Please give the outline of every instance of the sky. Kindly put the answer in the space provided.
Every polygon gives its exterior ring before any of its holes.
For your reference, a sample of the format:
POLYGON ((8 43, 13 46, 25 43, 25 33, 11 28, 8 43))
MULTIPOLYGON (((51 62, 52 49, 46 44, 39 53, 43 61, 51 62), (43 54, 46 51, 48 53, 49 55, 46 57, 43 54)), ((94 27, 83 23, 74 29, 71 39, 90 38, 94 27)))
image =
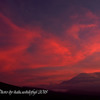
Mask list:
POLYGON ((80 73, 100 72, 100 4, 100 0, 0 0, 0 81, 15 85, 22 86, 24 85, 28 86, 47 85, 57 84, 63 81, 68 80, 80 73))

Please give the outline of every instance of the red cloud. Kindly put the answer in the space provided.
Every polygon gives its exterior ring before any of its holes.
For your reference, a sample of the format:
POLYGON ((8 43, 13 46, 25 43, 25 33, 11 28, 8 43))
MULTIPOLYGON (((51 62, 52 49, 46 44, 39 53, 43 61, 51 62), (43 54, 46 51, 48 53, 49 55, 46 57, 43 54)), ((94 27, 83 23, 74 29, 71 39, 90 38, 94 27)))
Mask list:
MULTIPOLYGON (((13 71, 19 70, 27 68, 36 69, 34 68, 51 67, 68 67, 68 66, 72 68, 71 66, 73 66, 86 58, 96 52, 100 52, 100 37, 99 32, 100 34, 99 26, 98 17, 92 13, 88 11, 83 16, 83 17, 79 15, 72 16, 71 19, 76 20, 77 20, 77 23, 73 21, 71 26, 68 28, 66 28, 65 33, 63 33, 66 39, 63 40, 58 36, 51 33, 48 33, 44 30, 38 27, 38 28, 29 29, 25 28, 20 28, 22 27, 17 26, 13 23, 6 17, 4 15, 0 14, 0 62, 1 68, 0 72, 10 72, 7 74, 11 75, 14 74, 13 71), (89 20, 89 23, 83 23, 83 21, 86 21, 89 20), (80 47, 77 46, 78 43, 80 47), (67 38, 69 37, 70 39, 67 38), (75 41, 76 43, 73 42, 75 41)), ((49 72, 39 73, 39 75, 31 74, 33 75, 26 76, 26 75, 22 77, 16 75, 11 79, 15 82, 14 77, 17 77, 17 82, 21 82, 22 78, 24 83, 26 80, 28 85, 32 83, 32 81, 27 82, 29 78, 36 77, 38 78, 36 81, 35 78, 32 78, 37 82, 39 82, 39 79, 41 75, 42 73, 42 76, 52 77, 55 76, 54 80, 57 81, 64 79, 65 79, 67 74, 66 75, 67 68, 64 72, 64 70, 53 72, 49 72), (60 75, 62 75, 61 79, 60 76, 60 75), (18 76, 19 77, 21 78, 18 79, 18 76)), ((43 79, 47 82, 51 82, 52 80, 53 79, 45 78, 43 79)), ((71 73, 69 77, 74 74, 70 72, 71 73)))
POLYGON ((71 53, 69 49, 60 39, 52 35, 50 35, 46 38, 42 37, 48 33, 46 33, 39 29, 40 30, 36 30, 34 29, 30 31, 29 29, 24 29, 19 27, 14 24, 7 18, 1 14, 0 18, 2 21, 1 25, 0 26, 2 26, 1 31, 1 36, 0 38, 2 38, 4 39, 1 39, 2 47, 0 51, 0 52, 2 56, 0 58, 2 60, 6 63, 6 66, 4 66, 3 65, 2 70, 6 71, 7 70, 11 70, 23 68, 27 67, 32 68, 42 67, 47 66, 60 66, 65 65, 70 63, 67 61, 66 63, 66 56, 68 60, 71 55, 71 53), (36 53, 32 52, 31 53, 26 50, 31 46, 32 43, 36 44, 37 47, 40 47, 34 52, 36 53), (36 43, 35 39, 39 40, 37 41, 42 41, 41 44, 36 43), (23 66, 22 63, 23 63, 29 66, 23 66), (7 29, 5 32, 5 28, 7 29), (42 34, 43 32, 45 33, 43 34, 42 34), (5 25, 2 25, 3 24, 5 25))

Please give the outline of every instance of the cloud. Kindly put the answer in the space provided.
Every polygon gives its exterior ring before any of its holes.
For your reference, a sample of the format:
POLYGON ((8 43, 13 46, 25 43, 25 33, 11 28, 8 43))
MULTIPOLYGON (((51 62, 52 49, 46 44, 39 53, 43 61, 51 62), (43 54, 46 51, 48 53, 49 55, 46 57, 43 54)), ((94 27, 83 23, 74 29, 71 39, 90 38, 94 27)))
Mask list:
MULTIPOLYGON (((40 37, 40 34, 37 33, 41 32, 39 30, 35 31, 37 30, 32 31, 21 28, 12 23, 8 18, 1 14, 0 15, 0 27, 1 25, 0 30, 0 53, 1 55, 0 59, 4 60, 7 63, 8 62, 9 69, 14 69, 12 68, 13 64, 13 63, 17 63, 17 61, 16 54, 17 56, 19 55, 21 56, 25 50, 26 49, 29 47, 30 43, 34 41, 34 38, 36 38, 40 37)), ((2 67, 7 69, 7 66, 2 67)))
MULTIPOLYGON (((92 55, 96 52, 100 52, 100 37, 99 32, 100 34, 99 24, 99 20, 98 16, 94 14, 90 11, 85 9, 82 9, 84 13, 83 14, 77 13, 73 15, 69 15, 69 19, 66 19, 66 20, 63 25, 61 25, 63 30, 61 34, 62 34, 62 38, 60 35, 54 34, 54 31, 50 31, 50 32, 44 29, 39 26, 35 27, 31 25, 22 28, 22 27, 18 26, 14 23, 6 16, 4 16, 1 12, 0 15, 0 59, 1 71, 0 69, 1 76, 1 80, 2 80, 12 82, 13 79, 13 83, 16 83, 14 79, 16 78, 19 83, 20 85, 22 81, 27 83, 25 84, 34 84, 31 82, 38 82, 38 84, 42 84, 44 83, 39 83, 41 79, 46 81, 45 82, 49 83, 53 80, 54 82, 63 80, 73 76, 73 74, 77 73, 83 69, 82 67, 77 71, 76 71, 78 67, 74 66, 80 63, 81 61, 85 61, 85 59, 92 55), (50 72, 47 70, 43 70, 43 72, 40 72, 39 69, 43 68, 47 68, 50 67, 54 70, 52 71, 54 72, 50 72), (68 24, 66 27, 67 20, 70 20, 71 24, 67 28, 68 24), (33 71, 28 72, 23 69, 29 69, 37 71, 35 72, 33 71), (63 70, 58 70, 60 67, 65 69, 63 70), (7 73, 7 76, 4 74, 1 73, 7 73), (76 68, 75 72, 74 73, 74 68, 76 68), (10 78, 10 76, 11 75, 14 77, 10 78), (56 66, 56 70, 53 69, 56 66), (20 72, 21 70, 24 72, 20 72), (17 72, 14 74, 13 72, 17 72), (54 79, 51 78, 55 77, 54 78, 54 79), (20 71, 18 72, 15 71, 20 71), (5 80, 4 79, 6 76, 5 80), (6 78, 9 77, 8 79, 6 78)), ((86 67, 84 71, 87 69, 86 67)))

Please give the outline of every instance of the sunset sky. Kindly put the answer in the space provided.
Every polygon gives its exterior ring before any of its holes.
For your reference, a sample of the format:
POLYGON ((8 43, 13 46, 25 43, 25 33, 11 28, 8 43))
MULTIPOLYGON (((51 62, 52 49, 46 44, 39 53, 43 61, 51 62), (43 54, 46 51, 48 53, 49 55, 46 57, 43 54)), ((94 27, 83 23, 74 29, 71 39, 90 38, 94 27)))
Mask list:
POLYGON ((20 86, 25 85, 29 86, 44 85, 49 85, 59 83, 65 80, 71 79, 71 78, 80 73, 86 72, 87 73, 96 72, 100 72, 100 0, 0 0, 0 81, 20 86))

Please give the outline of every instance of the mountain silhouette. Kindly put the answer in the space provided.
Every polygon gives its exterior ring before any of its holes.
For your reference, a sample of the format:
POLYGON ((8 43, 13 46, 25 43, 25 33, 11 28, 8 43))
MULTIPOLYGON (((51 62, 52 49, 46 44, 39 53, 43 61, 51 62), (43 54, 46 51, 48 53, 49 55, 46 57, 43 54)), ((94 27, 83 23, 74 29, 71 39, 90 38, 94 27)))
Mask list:
POLYGON ((6 83, 0 82, 0 89, 7 90, 17 90, 22 88, 17 86, 11 85, 6 83))
POLYGON ((76 76, 70 80, 67 81, 63 81, 62 84, 71 83, 75 83, 86 82, 90 82, 94 81, 92 82, 96 81, 100 81, 100 73, 80 73, 80 74, 76 76))
MULTIPOLYGON (((86 94, 84 94, 84 92, 82 91, 81 93, 82 93, 83 93, 83 94, 80 94, 80 93, 80 91, 73 90, 69 89, 71 90, 68 92, 57 92, 49 90, 48 89, 48 93, 44 95, 40 94, 42 95, 39 94, 34 96, 30 96, 26 94, 24 95, 19 95, 21 94, 13 95, 15 94, 11 95, 5 95, 7 94, 2 95, 0 92, 0 96, 5 97, 11 96, 16 97, 22 99, 20 98, 26 97, 30 98, 30 97, 39 100, 37 99, 44 100, 51 99, 55 99, 68 100, 66 99, 71 100, 75 100, 73 99, 78 100, 90 100, 94 99, 95 100, 100 99, 99 93, 98 95, 94 95, 90 94, 92 95, 86 94)), ((21 90, 19 91, 28 90, 34 90, 32 89, 39 90, 43 90, 43 89, 31 87, 20 87, 8 84, 1 82, 0 83, 0 90, 6 91, 13 90, 19 90, 17 91, 21 90)), ((62 86, 64 84, 65 85, 66 84, 70 84, 70 81, 72 86, 73 82, 71 81, 77 80, 78 78, 78 81, 81 77, 85 77, 87 76, 81 74, 68 81, 66 81, 62 82, 62 86)), ((97 75, 99 75, 98 73, 97 75)))
MULTIPOLYGON (((49 90, 47 94, 44 95, 40 94, 33 96, 25 95, 27 94, 21 95, 20 94, 14 95, 15 94, 11 95, 5 94, 1 94, 1 90, 6 91, 12 90, 12 91, 16 90, 20 91, 18 90, 22 91, 25 90, 23 91, 28 90, 45 90, 43 89, 31 87, 20 87, 8 84, 1 82, 0 83, 0 97, 3 96, 1 97, 6 97, 10 96, 15 97, 20 97, 20 100, 22 96, 22 98, 25 97, 31 97, 38 100, 38 99, 42 100, 53 99, 59 99, 60 98, 65 99, 69 99, 67 98, 73 99, 74 94, 73 96, 72 96, 66 93, 56 92, 49 90)), ((77 96, 77 98, 80 98, 80 96, 77 96)))
POLYGON ((78 75, 69 80, 65 81, 63 81, 60 85, 61 88, 72 92, 75 93, 76 93, 77 90, 79 92, 77 93, 81 93, 84 94, 82 93, 89 94, 97 94, 95 95, 100 94, 100 72, 96 72, 94 73, 81 73, 78 75))

